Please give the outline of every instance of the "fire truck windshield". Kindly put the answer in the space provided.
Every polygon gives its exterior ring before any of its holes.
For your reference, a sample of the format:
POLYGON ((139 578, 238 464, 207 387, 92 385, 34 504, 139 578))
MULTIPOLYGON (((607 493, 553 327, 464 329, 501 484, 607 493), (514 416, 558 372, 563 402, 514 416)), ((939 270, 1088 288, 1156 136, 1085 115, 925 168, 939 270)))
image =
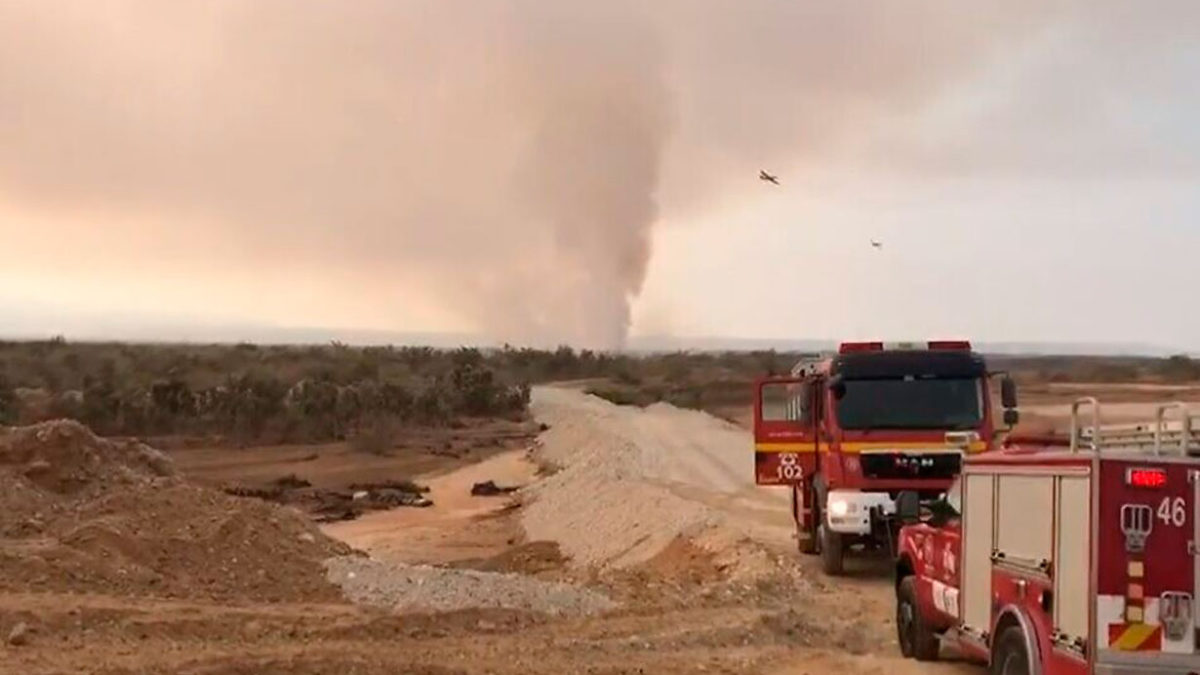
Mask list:
POLYGON ((969 430, 978 428, 983 418, 983 398, 981 394, 981 381, 977 378, 893 378, 889 379, 844 379, 845 391, 836 404, 836 415, 840 428, 848 430, 887 429, 926 429, 969 430))

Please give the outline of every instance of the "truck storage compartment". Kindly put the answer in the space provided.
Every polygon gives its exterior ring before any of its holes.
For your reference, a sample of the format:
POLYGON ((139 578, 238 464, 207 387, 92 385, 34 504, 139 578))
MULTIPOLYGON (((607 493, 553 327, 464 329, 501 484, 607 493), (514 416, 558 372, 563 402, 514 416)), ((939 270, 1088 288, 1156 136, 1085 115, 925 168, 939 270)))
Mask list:
POLYGON ((1005 562, 1039 569, 1043 562, 1049 563, 1053 556, 1053 520, 1044 516, 1053 512, 1054 498, 1054 477, 1049 475, 1007 475, 998 476, 998 503, 996 547, 999 555, 1005 562))
POLYGON ((991 605, 992 553, 994 545, 994 476, 990 474, 969 474, 964 477, 964 512, 963 517, 964 567, 961 582, 962 617, 965 628, 979 635, 989 631, 991 624, 991 605))
POLYGON ((1060 641, 1066 647, 1086 651, 1089 632, 1089 590, 1090 576, 1083 571, 1090 569, 1091 539, 1091 475, 1061 476, 1056 480, 1057 504, 1055 523, 1056 530, 1053 569, 1054 587, 1053 624, 1060 641))

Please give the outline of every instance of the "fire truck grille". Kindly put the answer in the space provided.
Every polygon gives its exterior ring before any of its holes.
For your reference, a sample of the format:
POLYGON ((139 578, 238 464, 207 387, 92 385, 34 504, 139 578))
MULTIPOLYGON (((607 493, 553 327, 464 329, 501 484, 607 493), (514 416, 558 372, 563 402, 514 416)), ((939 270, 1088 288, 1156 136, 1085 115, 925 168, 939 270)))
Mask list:
POLYGON ((960 473, 962 461, 961 455, 954 453, 922 454, 890 453, 871 453, 860 456, 860 463, 864 477, 874 479, 951 479, 960 473))

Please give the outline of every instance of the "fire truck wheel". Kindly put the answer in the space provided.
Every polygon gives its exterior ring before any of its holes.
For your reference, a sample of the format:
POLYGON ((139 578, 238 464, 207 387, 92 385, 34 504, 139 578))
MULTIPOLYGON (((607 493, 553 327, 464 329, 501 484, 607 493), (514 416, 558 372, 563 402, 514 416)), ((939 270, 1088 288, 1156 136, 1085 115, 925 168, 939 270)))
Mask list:
POLYGON ((831 576, 839 576, 843 573, 844 565, 844 541, 841 535, 830 530, 826 524, 822 523, 818 528, 818 537, 823 572, 831 576))
POLYGON ((902 580, 897 592, 897 615, 896 619, 899 642, 903 656, 923 661, 933 661, 938 659, 940 645, 938 637, 933 633, 923 619, 916 597, 915 577, 909 576, 902 580))
POLYGON ((1001 633, 995 643, 991 666, 991 675, 1029 675, 1030 671, 1029 656, 1026 649, 1025 635, 1019 626, 1010 626, 1001 633))

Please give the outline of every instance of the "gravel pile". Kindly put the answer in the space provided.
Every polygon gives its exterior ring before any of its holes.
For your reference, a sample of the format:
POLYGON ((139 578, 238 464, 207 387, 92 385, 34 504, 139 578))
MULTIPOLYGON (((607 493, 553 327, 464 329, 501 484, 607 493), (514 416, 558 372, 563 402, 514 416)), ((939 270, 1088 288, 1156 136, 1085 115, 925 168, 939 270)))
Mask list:
POLYGON ((695 537, 720 522, 720 514, 705 505, 677 496, 655 479, 668 478, 657 438, 646 438, 647 431, 638 418, 645 413, 641 409, 616 406, 595 397, 583 397, 577 392, 546 388, 534 389, 533 408, 538 420, 549 425, 535 453, 538 461, 556 467, 559 471, 522 491, 527 505, 522 510, 522 524, 529 540, 546 540, 558 542, 563 553, 576 565, 620 568, 642 563, 655 556, 678 537, 695 537))
POLYGON ((526 610, 555 615, 584 615, 597 613, 614 607, 615 603, 604 596, 569 584, 546 582, 521 575, 390 563, 359 557, 345 556, 326 560, 327 576, 329 581, 340 586, 347 597, 355 602, 389 608, 399 611, 449 611, 473 608, 497 608, 526 610))

